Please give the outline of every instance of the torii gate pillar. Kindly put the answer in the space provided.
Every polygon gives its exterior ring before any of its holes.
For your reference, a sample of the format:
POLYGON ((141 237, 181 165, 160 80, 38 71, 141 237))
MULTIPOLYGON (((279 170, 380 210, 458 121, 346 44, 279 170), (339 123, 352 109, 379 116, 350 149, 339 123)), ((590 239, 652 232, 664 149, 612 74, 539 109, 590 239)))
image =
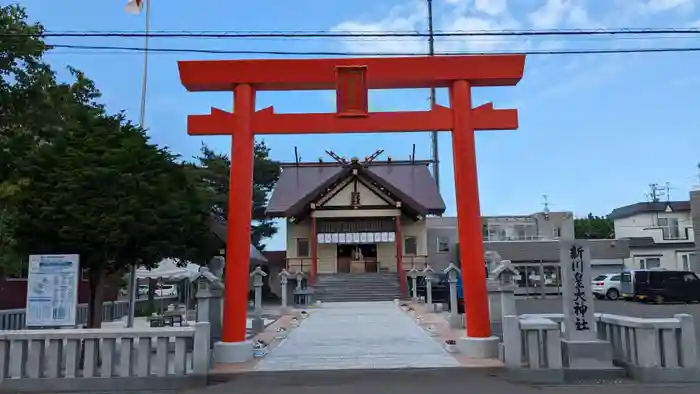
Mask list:
MULTIPOLYGON (((179 67, 182 84, 190 91, 234 91, 234 113, 213 109, 211 114, 188 116, 188 131, 189 135, 232 135, 232 144, 225 284, 225 297, 222 342, 215 344, 215 361, 226 363, 245 362, 252 358, 252 343, 246 340, 247 305, 253 165, 254 134, 308 134, 376 132, 423 132, 427 130, 452 130, 461 265, 467 325, 466 336, 459 341, 461 351, 472 358, 497 358, 498 338, 491 335, 480 212, 474 130, 517 129, 517 110, 496 110, 491 103, 472 109, 470 88, 482 86, 511 86, 517 84, 523 76, 525 55, 476 56, 456 56, 388 58, 209 61, 180 61, 179 67), (335 90, 338 96, 337 113, 276 114, 271 107, 255 112, 255 91, 335 90), (368 112, 368 89, 430 88, 449 88, 451 108, 435 105, 428 111, 368 112)), ((405 281, 405 273, 398 274, 405 281)))

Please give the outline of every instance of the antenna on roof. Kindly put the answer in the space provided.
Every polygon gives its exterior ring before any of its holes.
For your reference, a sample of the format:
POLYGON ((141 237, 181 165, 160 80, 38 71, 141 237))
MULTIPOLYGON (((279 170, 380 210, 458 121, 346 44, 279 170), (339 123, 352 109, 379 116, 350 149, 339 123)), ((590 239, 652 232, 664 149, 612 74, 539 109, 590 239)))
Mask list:
POLYGON ((412 151, 411 160, 412 164, 415 164, 415 154, 416 146, 415 142, 412 146, 412 151))
MULTIPOLYGON (((697 180, 700 181, 700 163, 699 161, 696 165, 698 172, 696 175, 697 180)), ((696 184, 693 187, 694 190, 700 190, 700 183, 696 184)))
MULTIPOLYGON (((660 187, 658 183, 653 183, 649 185, 649 191, 646 195, 649 201, 649 202, 656 203, 661 201, 661 196, 662 198, 665 194, 665 188, 660 187)), ((670 187, 667 183, 667 187, 670 188, 670 187)))
POLYGON ((669 182, 666 182, 665 185, 665 190, 667 201, 668 202, 670 202, 671 196, 671 192, 670 194, 671 187, 669 182))
POLYGON ((373 154, 366 158, 365 159, 365 164, 371 163, 375 159, 385 151, 382 149, 377 149, 373 154))
POLYGON ((294 148, 295 162, 295 164, 298 166, 300 162, 300 157, 298 153, 298 149, 296 145, 294 148))
POLYGON ((342 165, 346 165, 347 164, 344 158, 339 156, 334 152, 329 150, 326 150, 325 153, 332 158, 337 162, 342 165))
POLYGON ((551 211, 550 210, 549 206, 548 195, 546 194, 544 194, 542 195, 543 199, 543 207, 544 205, 543 212, 547 219, 551 211))

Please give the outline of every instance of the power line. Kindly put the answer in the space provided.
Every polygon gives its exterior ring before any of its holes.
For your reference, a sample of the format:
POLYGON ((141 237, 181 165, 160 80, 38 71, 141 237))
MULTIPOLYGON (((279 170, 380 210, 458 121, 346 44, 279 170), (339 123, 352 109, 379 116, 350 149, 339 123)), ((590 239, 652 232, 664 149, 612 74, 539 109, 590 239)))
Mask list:
MULTIPOLYGON (((49 31, 35 34, 0 33, 0 37, 39 37, 46 38, 69 37, 113 37, 132 38, 139 37, 166 38, 343 38, 364 37, 371 38, 394 37, 417 37, 430 38, 432 34, 415 31, 389 31, 383 32, 349 31, 326 32, 322 31, 287 31, 189 31, 184 30, 180 31, 159 31, 146 33, 134 31, 49 31)), ((469 31, 436 31, 432 32, 433 37, 524 36, 583 36, 606 35, 662 35, 667 34, 700 35, 700 28, 664 28, 662 29, 620 29, 610 30, 604 29, 582 30, 491 30, 469 31)))
MULTIPOLYGON (((375 56, 425 56, 425 53, 407 52, 357 52, 335 51, 284 51, 262 50, 233 50, 186 48, 150 48, 150 53, 188 53, 221 54, 260 55, 342 56, 370 57, 375 56)), ((464 55, 501 55, 514 54, 537 55, 574 55, 597 54, 620 54, 639 53, 700 52, 700 47, 682 47, 678 48, 643 48, 609 49, 553 50, 507 51, 451 51, 435 52, 435 56, 464 55)), ((47 44, 53 48, 61 48, 87 50, 93 50, 132 51, 143 52, 143 48, 126 46, 79 45, 63 44, 47 44)))

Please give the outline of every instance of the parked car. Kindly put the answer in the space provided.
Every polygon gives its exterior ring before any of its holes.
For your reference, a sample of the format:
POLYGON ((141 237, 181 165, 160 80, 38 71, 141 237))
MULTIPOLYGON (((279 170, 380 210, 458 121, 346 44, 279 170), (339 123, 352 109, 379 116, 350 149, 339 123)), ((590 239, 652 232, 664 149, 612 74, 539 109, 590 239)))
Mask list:
POLYGON ((621 273, 613 273, 609 274, 599 275, 592 280, 592 291, 594 296, 599 299, 603 299, 606 298, 610 300, 619 300, 621 293, 621 273))
POLYGON ((174 297, 178 295, 177 287, 174 285, 168 284, 164 284, 158 287, 155 291, 155 295, 159 297, 174 297))
POLYGON ((688 271, 657 269, 651 269, 647 270, 631 270, 622 273, 621 283, 622 295, 625 300, 651 301, 660 304, 666 301, 696 302, 700 302, 700 280, 695 273, 688 271))
MULTIPOLYGON (((442 303, 449 304, 450 301, 449 286, 447 275, 443 273, 435 273, 433 276, 433 281, 431 286, 432 290, 432 301, 435 303, 442 303)), ((464 313, 464 308, 462 286, 462 279, 460 275, 457 284, 458 310, 459 315, 464 313)), ((427 288, 425 282, 424 277, 419 277, 417 281, 417 293, 419 297, 426 297, 427 293, 427 288)), ((409 290, 412 282, 409 278, 409 290)))

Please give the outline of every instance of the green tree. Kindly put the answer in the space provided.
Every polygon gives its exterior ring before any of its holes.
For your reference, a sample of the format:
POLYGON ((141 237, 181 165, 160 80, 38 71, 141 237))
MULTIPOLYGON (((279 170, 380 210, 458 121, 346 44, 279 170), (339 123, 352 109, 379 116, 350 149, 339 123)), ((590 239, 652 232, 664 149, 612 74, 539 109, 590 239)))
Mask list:
POLYGON ((612 220, 602 216, 595 216, 590 212, 587 217, 574 219, 575 237, 578 239, 611 239, 615 237, 614 232, 614 225, 612 220))
POLYGON ((122 273, 132 264, 152 267, 166 257, 202 263, 210 257, 198 246, 210 237, 208 203, 199 189, 170 153, 149 143, 144 131, 124 121, 122 116, 98 115, 85 108, 74 124, 49 144, 42 145, 33 156, 27 158, 21 173, 28 181, 10 200, 16 249, 26 254, 75 253, 81 255, 81 267, 88 269, 91 292, 89 325, 94 328, 100 325, 103 280, 107 274, 122 273))
POLYGON ((9 265, 25 259, 29 253, 76 253, 81 255, 81 266, 88 269, 91 287, 89 324, 94 327, 100 324, 103 277, 111 273, 122 273, 132 264, 152 266, 165 257, 204 263, 214 254, 210 229, 210 201, 201 182, 176 161, 177 157, 149 143, 144 131, 124 121, 123 114, 109 116, 98 101, 100 94, 92 82, 76 69, 70 69, 74 81, 59 82, 50 67, 41 58, 48 48, 40 38, 43 26, 26 22, 27 14, 21 6, 0 6, 0 31, 7 33, 0 38, 0 264, 9 265))
MULTIPOLYGON (((280 176, 280 163, 270 158, 270 150, 263 141, 257 141, 254 146, 254 165, 252 214, 251 243, 260 249, 265 248, 261 241, 272 236, 278 231, 273 222, 266 217, 265 211, 270 194, 280 176)), ((228 199, 230 164, 228 156, 216 153, 204 144, 194 166, 195 170, 205 186, 209 189, 212 212, 217 218, 224 220, 228 217, 228 199)))
POLYGON ((17 193, 23 181, 19 177, 18 169, 22 168, 25 158, 32 154, 41 144, 50 143, 53 137, 62 131, 71 118, 75 108, 74 104, 79 103, 99 111, 103 108, 94 101, 97 97, 97 93, 92 83, 76 70, 71 70, 76 80, 68 83, 58 83, 50 67, 41 58, 48 48, 39 35, 45 31, 41 25, 28 23, 25 9, 18 5, 0 6, 0 30, 4 33, 0 40, 0 268, 14 268, 22 259, 14 252, 11 234, 12 219, 7 211, 7 201, 13 194, 17 193))

